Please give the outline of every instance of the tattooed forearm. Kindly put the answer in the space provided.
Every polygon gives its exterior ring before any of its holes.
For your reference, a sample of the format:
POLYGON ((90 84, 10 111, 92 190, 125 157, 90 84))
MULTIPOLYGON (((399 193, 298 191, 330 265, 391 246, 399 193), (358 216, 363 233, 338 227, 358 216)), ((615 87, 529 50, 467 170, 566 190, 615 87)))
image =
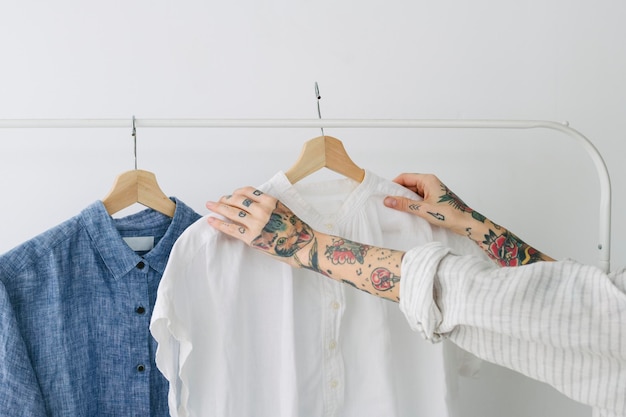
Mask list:
POLYGON ((363 244, 339 237, 316 232, 316 240, 312 246, 311 253, 315 250, 324 248, 324 252, 319 252, 320 257, 309 255, 309 265, 304 267, 321 273, 333 279, 350 285, 362 291, 397 302, 399 298, 400 266, 404 252, 363 244), (317 259, 318 264, 313 260, 317 259))
MULTIPOLYGON (((315 231, 279 201, 275 202, 274 208, 264 226, 255 238, 250 241, 248 245, 280 258, 293 267, 301 268, 322 274, 336 281, 346 283, 364 292, 394 301, 399 301, 400 266, 405 252, 372 246, 315 231)), ((253 211, 240 210, 238 216, 245 220, 254 217, 253 211)), ((250 207, 257 202, 245 198, 240 204, 245 207, 250 207)), ((238 234, 245 235, 251 229, 240 224, 238 234)))
POLYGON ((485 223, 486 219, 487 221, 486 217, 476 211, 472 210, 471 213, 472 218, 482 223, 485 223))
POLYGON ((315 271, 321 272, 319 265, 318 254, 318 243, 316 238, 309 253, 309 264, 311 269, 315 271))
POLYGON ((309 250, 308 259, 308 263, 305 264, 301 262, 296 252, 293 256, 293 258, 298 266, 321 274, 331 278, 332 274, 332 271, 328 269, 324 270, 320 267, 318 253, 318 243, 317 238, 314 238, 309 250))
POLYGON ((395 275, 387 268, 380 267, 373 270, 370 277, 370 281, 375 289, 381 291, 387 291, 393 288, 396 283, 400 281, 400 276, 395 275))
POLYGON ((544 255, 520 239, 515 235, 506 230, 499 234, 490 229, 488 234, 484 235, 484 240, 481 242, 487 254, 500 265, 511 267, 529 264, 540 261, 546 260, 544 255))
POLYGON ((365 256, 369 250, 369 246, 354 242, 345 239, 333 238, 332 240, 332 244, 326 247, 325 255, 327 259, 331 260, 332 263, 336 265, 349 264, 354 264, 357 262, 363 264, 365 256))
MULTIPOLYGON (((464 213, 469 213, 474 219, 484 223, 486 219, 486 217, 471 208, 453 192, 449 188, 443 184, 441 184, 441 188, 443 193, 439 198, 438 203, 447 203, 457 210, 458 210, 464 213)), ((438 218, 434 213, 428 213, 443 221, 446 218, 438 218)))
POLYGON ((473 224, 472 226, 465 229, 467 237, 476 243, 493 260, 500 266, 519 266, 541 261, 553 261, 553 259, 527 244, 513 233, 487 219, 483 222, 473 224))
POLYGON ((465 212, 471 211, 471 209, 454 193, 446 186, 443 184, 441 184, 441 188, 444 193, 439 198, 438 204, 443 202, 448 203, 456 209, 465 212))
POLYGON ((389 259, 393 256, 393 253, 391 251, 387 251, 387 252, 383 250, 384 251, 381 251, 379 256, 377 256, 377 260, 379 261, 383 261, 389 259))

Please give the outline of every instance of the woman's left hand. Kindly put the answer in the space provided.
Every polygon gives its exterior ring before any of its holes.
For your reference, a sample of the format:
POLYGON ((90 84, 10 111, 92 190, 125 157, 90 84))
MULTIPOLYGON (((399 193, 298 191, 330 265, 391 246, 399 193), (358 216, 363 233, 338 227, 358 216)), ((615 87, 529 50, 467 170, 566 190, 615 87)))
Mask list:
POLYGON ((210 210, 223 216, 226 220, 222 220, 214 217, 208 217, 209 224, 218 230, 242 241, 256 249, 277 257, 284 262, 297 267, 302 265, 293 259, 295 254, 314 240, 314 233, 310 226, 297 217, 291 210, 275 198, 264 193, 252 187, 245 187, 234 191, 232 195, 222 197, 218 202, 207 202, 206 207, 210 210))

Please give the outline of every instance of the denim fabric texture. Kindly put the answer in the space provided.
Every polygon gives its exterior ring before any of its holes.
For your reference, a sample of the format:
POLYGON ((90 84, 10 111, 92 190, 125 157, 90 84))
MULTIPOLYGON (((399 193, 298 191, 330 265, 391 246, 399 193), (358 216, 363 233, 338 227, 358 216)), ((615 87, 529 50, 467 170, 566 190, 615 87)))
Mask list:
POLYGON ((179 235, 200 216, 178 199, 172 198, 176 203, 175 217, 171 218, 149 209, 119 219, 111 218, 100 201, 93 203, 76 216, 0 256, 0 416, 168 416, 168 383, 156 367, 154 362, 156 343, 149 332, 149 325, 158 287, 172 247, 179 235), (124 242, 123 237, 154 236, 154 248, 145 253, 135 252, 124 242))

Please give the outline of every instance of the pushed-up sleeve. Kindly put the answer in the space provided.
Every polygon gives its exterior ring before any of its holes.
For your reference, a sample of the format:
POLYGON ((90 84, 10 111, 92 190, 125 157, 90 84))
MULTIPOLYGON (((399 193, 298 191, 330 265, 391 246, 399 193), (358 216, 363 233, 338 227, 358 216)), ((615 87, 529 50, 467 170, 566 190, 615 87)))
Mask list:
POLYGON ((413 329, 421 331, 427 339, 436 340, 446 337, 460 347, 485 360, 504 366, 551 385, 569 397, 595 408, 595 415, 626 415, 626 275, 623 271, 609 275, 594 267, 570 261, 542 262, 520 267, 501 268, 476 256, 456 256, 438 242, 411 249, 403 258, 400 307, 413 329))
POLYGON ((450 249, 440 244, 433 243, 419 246, 406 253, 402 263, 402 278, 400 290, 400 308, 406 317, 412 329, 420 332, 424 338, 433 342, 441 341, 442 336, 440 328, 443 318, 442 312, 437 304, 435 277, 441 260, 449 253, 450 249))
POLYGON ((7 416, 39 416, 46 415, 45 404, 27 350, 26 345, 23 338, 10 300, 3 282, 0 279, 0 407, 0 415, 7 416))

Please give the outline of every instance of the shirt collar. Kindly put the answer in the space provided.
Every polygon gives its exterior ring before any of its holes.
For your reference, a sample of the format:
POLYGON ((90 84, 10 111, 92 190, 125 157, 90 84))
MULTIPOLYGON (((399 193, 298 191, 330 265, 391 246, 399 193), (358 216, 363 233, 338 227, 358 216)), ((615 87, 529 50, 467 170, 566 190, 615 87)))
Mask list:
POLYGON ((359 209, 370 196, 380 181, 379 177, 371 171, 366 170, 364 178, 360 183, 348 178, 333 179, 319 182, 291 184, 283 171, 279 171, 268 181, 259 188, 278 199, 304 220, 318 228, 331 216, 336 222, 340 223, 354 216, 355 210, 359 209), (309 200, 305 195, 316 195, 317 193, 326 196, 335 194, 342 197, 343 203, 332 215, 325 214, 313 208, 309 200))
POLYGON ((84 226, 100 256, 116 280, 127 273, 141 261, 145 261, 152 268, 161 274, 163 274, 172 246, 183 231, 201 217, 181 201, 173 197, 171 198, 176 204, 175 214, 172 219, 150 208, 119 219, 114 219, 109 215, 101 201, 96 201, 82 211, 79 215, 79 220, 84 226), (137 230, 148 233, 152 230, 168 229, 155 247, 142 257, 135 253, 123 240, 118 228, 137 230))

